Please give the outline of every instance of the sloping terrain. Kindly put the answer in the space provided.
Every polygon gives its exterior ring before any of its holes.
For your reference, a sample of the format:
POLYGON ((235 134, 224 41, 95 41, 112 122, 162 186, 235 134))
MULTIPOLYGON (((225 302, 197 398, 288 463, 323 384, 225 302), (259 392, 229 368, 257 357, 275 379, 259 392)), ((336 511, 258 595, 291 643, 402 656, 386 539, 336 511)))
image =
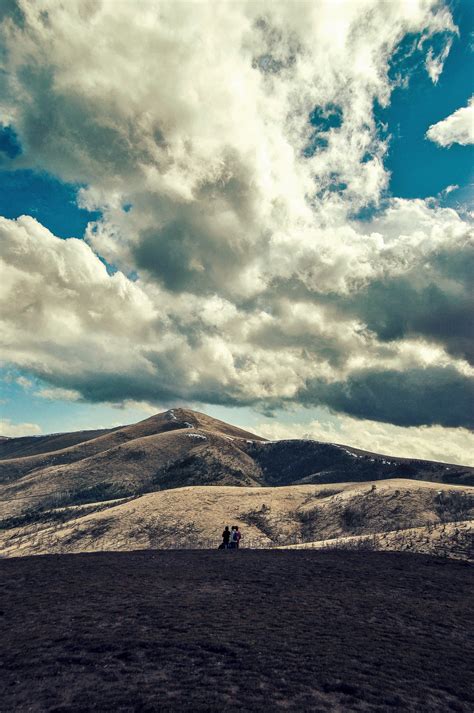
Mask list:
MULTIPOLYGON (((66 465, 90 458, 106 451, 114 453, 114 449, 148 436, 157 436, 172 432, 176 433, 189 429, 201 429, 229 440, 236 438, 242 440, 251 438, 258 441, 260 437, 233 426, 194 411, 183 409, 174 409, 154 416, 132 425, 106 431, 92 432, 84 431, 76 433, 60 434, 43 437, 34 454, 32 439, 10 439, 0 442, 0 483, 8 483, 31 472, 37 472, 53 466, 66 465), (47 450, 49 444, 60 447, 52 447, 47 450), (12 457, 12 452, 18 453, 16 457, 12 457), (12 447, 11 441, 15 442, 12 447), (93 435, 99 433, 98 437, 93 435)), ((175 455, 179 458, 179 451, 175 455)))
POLYGON ((239 446, 247 441, 258 442, 260 437, 200 413, 183 409, 173 409, 133 425, 107 432, 95 438, 88 438, 71 446, 55 451, 0 460, 0 518, 52 503, 51 501, 69 503, 85 502, 185 485, 222 483, 248 485, 262 482, 260 466, 239 446))
POLYGON ((238 523, 245 532, 247 546, 260 548, 309 543, 324 546, 326 541, 344 546, 367 546, 368 534, 379 549, 408 549, 400 531, 416 529, 418 534, 409 536, 412 551, 443 552, 469 559, 472 541, 473 489, 463 484, 471 482, 473 469, 443 464, 386 457, 339 445, 300 440, 272 442, 197 412, 176 408, 120 429, 48 436, 35 443, 35 439, 7 439, 0 443, 0 533, 0 553, 7 556, 63 552, 183 547, 216 547, 224 524, 238 523), (462 521, 468 524, 439 538, 431 526, 462 521))
POLYGON ((31 436, 4 438, 0 438, 0 460, 20 458, 53 452, 65 449, 78 444, 94 439, 120 429, 119 428, 88 430, 64 433, 56 433, 43 436, 31 436))
POLYGON ((464 521, 432 523, 422 526, 375 533, 368 535, 345 536, 336 538, 283 546, 282 549, 302 549, 372 551, 392 551, 416 553, 474 562, 474 519, 464 521))
POLYGON ((473 567, 453 561, 391 553, 287 551, 194 552, 148 551, 123 553, 113 552, 0 560, 1 626, 2 630, 0 710, 10 713, 47 713, 96 711, 130 713, 152 711, 205 713, 225 711, 259 711, 403 713, 471 713, 474 707, 471 664, 474 656, 474 636, 472 610, 473 567))
POLYGON ((54 506, 90 503, 191 485, 279 486, 314 483, 360 482, 401 477, 466 485, 474 483, 474 468, 389 457, 365 452, 350 447, 304 440, 270 442, 236 427, 188 409, 172 409, 130 426, 103 432, 86 432, 49 436, 37 441, 30 439, 10 439, 0 442, 0 518, 4 519, 54 506), (46 449, 61 446, 56 451, 46 449))
POLYGON ((394 457, 369 452, 343 445, 306 440, 282 440, 273 442, 252 442, 245 445, 246 450, 261 467, 265 483, 269 485, 286 485, 294 483, 335 483, 349 480, 357 482, 390 478, 406 478, 457 484, 474 485, 474 468, 429 461, 394 457))
POLYGON ((199 429, 183 429, 135 439, 74 463, 36 469, 11 483, 4 484, 0 491, 3 502, 0 506, 0 513, 20 513, 34 506, 54 502, 68 504, 107 499, 187 485, 213 484, 246 485, 258 484, 261 474, 251 458, 224 436, 199 429))
MULTIPOLYGON (((410 528, 424 528, 436 537, 436 526, 454 522, 461 523, 474 519, 474 488, 444 485, 399 479, 360 484, 282 486, 277 488, 261 487, 195 486, 149 493, 138 497, 73 506, 52 508, 9 518, 0 530, 0 554, 4 556, 107 550, 127 550, 157 548, 217 548, 224 525, 238 524, 243 534, 242 546, 253 548, 264 548, 319 541, 338 541, 342 538, 400 533, 410 528)), ((459 556, 459 539, 453 530, 451 540, 453 556, 459 556)), ((471 529, 463 557, 468 560, 473 555, 471 529)), ((385 540, 386 549, 399 549, 397 538, 385 540)), ((446 555, 451 554, 448 541, 444 547, 446 555)), ((415 543, 411 551, 418 551, 415 543)))

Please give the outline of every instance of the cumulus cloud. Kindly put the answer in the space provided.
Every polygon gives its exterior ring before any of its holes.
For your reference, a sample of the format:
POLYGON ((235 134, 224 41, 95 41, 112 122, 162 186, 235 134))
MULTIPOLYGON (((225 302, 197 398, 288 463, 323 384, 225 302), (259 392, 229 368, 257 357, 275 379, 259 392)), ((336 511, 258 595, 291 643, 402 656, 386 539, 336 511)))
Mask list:
POLYGON ((5 437, 12 438, 33 435, 40 435, 42 431, 41 427, 35 423, 13 423, 8 419, 0 419, 0 437, 5 437))
POLYGON ((390 99, 389 62, 405 36, 419 33, 430 67, 429 39, 441 32, 447 48, 455 29, 449 12, 436 2, 381 3, 370 0, 348 2, 336 13, 332 2, 300 3, 298 14, 291 3, 126 3, 41 0, 18 0, 3 15, 0 121, 15 128, 24 151, 13 159, 18 167, 44 169, 64 180, 82 184, 78 199, 82 207, 101 212, 101 219, 90 223, 83 239, 60 240, 27 215, 15 221, 0 219, 2 277, 2 358, 48 382, 47 396, 124 403, 167 404, 175 400, 278 408, 282 403, 321 404, 360 417, 402 424, 472 425, 465 393, 472 375, 472 337, 466 317, 471 307, 469 262, 472 258, 471 226, 457 213, 429 201, 390 200, 380 209, 389 177, 383 163, 388 144, 378 133, 373 114, 374 100, 386 106, 390 99), (377 218, 365 223, 352 218, 363 207, 379 207, 377 218), (444 398, 452 388, 460 396, 457 403, 444 410, 432 395, 444 398), (118 269, 110 275, 103 261, 118 269))
POLYGON ((470 98, 467 106, 459 109, 445 119, 430 126, 426 133, 426 137, 432 141, 443 147, 448 147, 455 143, 463 145, 474 144, 474 99, 470 98))
POLYGON ((384 341, 406 338, 421 337, 443 345, 453 355, 474 363, 474 327, 470 316, 474 310, 474 244, 471 224, 462 220, 455 211, 438 207, 426 201, 407 201, 395 200, 386 212, 372 222, 371 229, 384 236, 383 248, 377 256, 374 251, 370 259, 373 270, 371 276, 356 292, 338 300, 342 308, 356 315, 384 341))
POLYGON ((69 374, 71 379, 88 364, 91 370, 119 371, 128 344, 127 364, 133 361, 134 345, 142 342, 155 316, 155 310, 149 298, 132 282, 119 273, 109 276, 105 267, 83 240, 60 240, 29 216, 25 216, 14 222, 0 217, 0 263, 3 280, 0 288, 2 331, 2 355, 4 359, 51 380, 54 374, 69 374))
POLYGON ((135 410, 140 411, 148 415, 155 415, 157 411, 157 406, 144 401, 127 400, 120 403, 114 404, 114 407, 123 410, 135 410))

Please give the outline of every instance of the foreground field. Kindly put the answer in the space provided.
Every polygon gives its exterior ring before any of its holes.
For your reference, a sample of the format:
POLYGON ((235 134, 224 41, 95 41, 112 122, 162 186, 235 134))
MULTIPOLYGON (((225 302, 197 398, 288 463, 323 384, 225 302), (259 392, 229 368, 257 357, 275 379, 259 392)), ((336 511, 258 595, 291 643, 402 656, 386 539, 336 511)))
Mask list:
POLYGON ((146 711, 379 711, 447 711, 472 712, 474 698, 469 663, 474 654, 474 635, 470 602, 474 582, 473 567, 459 562, 395 553, 295 551, 242 551, 145 551, 64 555, 0 560, 2 655, 0 708, 1 712, 146 711))

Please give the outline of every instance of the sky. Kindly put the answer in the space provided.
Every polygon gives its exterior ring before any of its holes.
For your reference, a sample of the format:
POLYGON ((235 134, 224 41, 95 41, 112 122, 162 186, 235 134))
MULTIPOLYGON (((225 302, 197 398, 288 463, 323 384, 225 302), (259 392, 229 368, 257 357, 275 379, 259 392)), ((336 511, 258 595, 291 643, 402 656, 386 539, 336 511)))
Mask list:
POLYGON ((472 2, 333 0, 309 2, 178 2, 89 0, 3 0, 0 4, 0 435, 17 436, 129 424, 172 406, 189 406, 273 438, 313 438, 393 454, 474 465, 473 231, 472 226, 474 116, 473 93, 474 13, 472 2))

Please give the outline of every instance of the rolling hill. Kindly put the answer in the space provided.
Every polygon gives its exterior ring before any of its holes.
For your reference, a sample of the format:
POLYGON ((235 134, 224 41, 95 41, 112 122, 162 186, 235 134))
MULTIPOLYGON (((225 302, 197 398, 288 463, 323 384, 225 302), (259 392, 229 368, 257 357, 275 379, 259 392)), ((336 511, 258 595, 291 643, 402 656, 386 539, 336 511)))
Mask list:
POLYGON ((217 548, 224 524, 238 524, 244 534, 243 546, 260 549, 298 544, 317 546, 357 544, 357 540, 375 536, 381 538, 378 549, 405 549, 436 554, 441 545, 449 553, 467 559, 474 559, 474 488, 400 479, 378 482, 374 491, 372 483, 345 483, 334 485, 302 485, 274 487, 198 486, 170 489, 129 498, 47 509, 13 518, 0 531, 0 552, 5 556, 111 550, 194 548, 217 548), (454 521, 458 532, 452 532, 447 543, 438 539, 454 521), (415 527, 420 532, 406 535, 415 527), (413 546, 405 546, 413 540, 413 546))
MULTIPOLYGON (((50 552, 183 546, 214 546, 222 523, 236 521, 246 529, 248 545, 264 547, 362 537, 376 533, 426 527, 451 521, 470 521, 473 515, 473 469, 456 465, 384 456, 341 445, 307 440, 268 441, 249 432, 188 409, 172 409, 132 425, 109 430, 58 434, 43 437, 0 440, 0 552, 7 555, 50 552)), ((470 525, 461 527, 470 534, 470 525)))

